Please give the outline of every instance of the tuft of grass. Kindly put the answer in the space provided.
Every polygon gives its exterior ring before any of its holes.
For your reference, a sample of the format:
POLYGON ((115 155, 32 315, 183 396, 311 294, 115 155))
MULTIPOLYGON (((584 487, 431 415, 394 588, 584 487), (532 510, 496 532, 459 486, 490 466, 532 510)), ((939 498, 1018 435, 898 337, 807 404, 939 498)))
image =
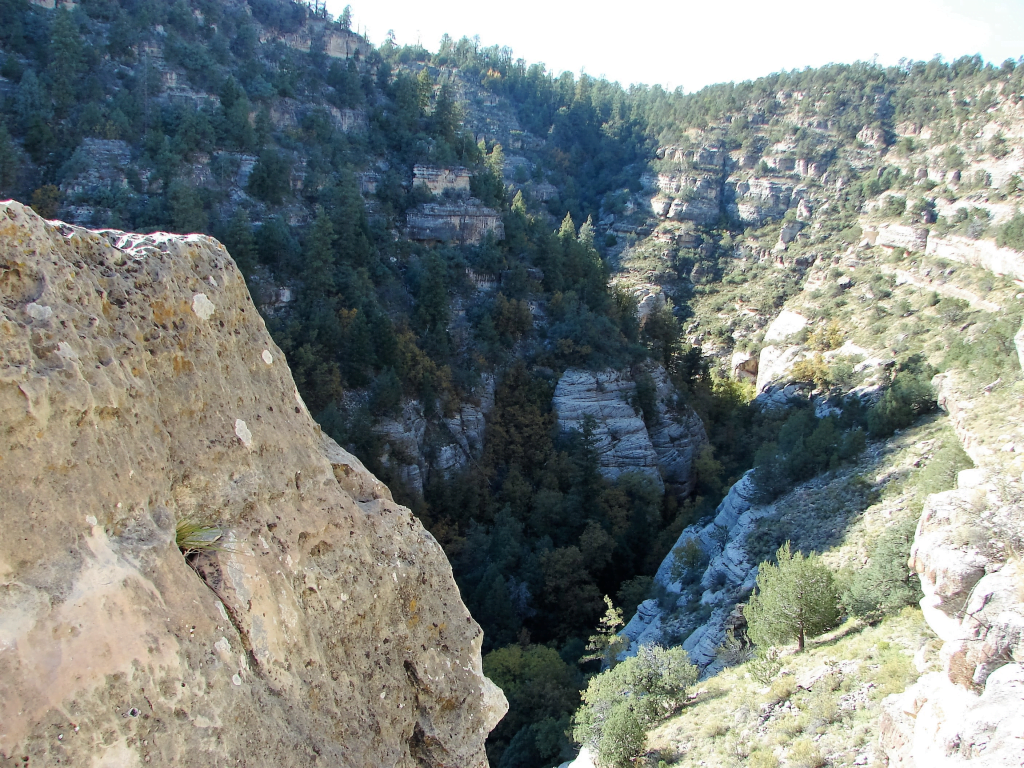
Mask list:
POLYGON ((175 529, 175 543, 185 558, 204 552, 217 551, 225 551, 225 547, 219 543, 223 536, 221 529, 217 526, 199 522, 193 519, 185 518, 177 521, 175 529))
POLYGON ((771 750, 767 749, 755 749, 749 756, 747 762, 748 768, 779 768, 779 760, 771 750))
POLYGON ((819 768, 825 764, 824 758, 820 750, 813 742, 808 739, 800 739, 795 741, 789 751, 788 759, 789 764, 798 768, 819 768))

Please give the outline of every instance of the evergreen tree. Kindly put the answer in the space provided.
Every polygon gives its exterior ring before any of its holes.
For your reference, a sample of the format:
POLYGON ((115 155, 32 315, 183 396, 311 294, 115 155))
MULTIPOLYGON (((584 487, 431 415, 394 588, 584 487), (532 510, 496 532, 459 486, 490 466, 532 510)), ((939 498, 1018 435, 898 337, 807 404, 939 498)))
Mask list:
POLYGON ((82 64, 82 41, 71 14, 62 4, 57 11, 52 30, 49 49, 49 60, 47 69, 52 85, 52 94, 59 117, 65 117, 76 101, 77 81, 80 75, 82 64))
POLYGON ((605 594, 606 611, 599 621, 596 634, 590 636, 587 646, 588 653, 580 658, 580 662, 599 660, 608 665, 613 665, 618 655, 628 646, 629 640, 618 635, 618 631, 624 624, 622 610, 615 607, 611 599, 605 594))
POLYGON ((757 645, 771 646, 780 645, 796 638, 798 651, 804 650, 806 637, 814 637, 838 626, 842 617, 837 586, 830 571, 814 553, 806 557, 799 551, 792 555, 788 540, 777 552, 777 566, 767 562, 761 562, 757 579, 757 589, 743 611, 748 624, 748 634, 757 645))
POLYGON ((0 121, 0 195, 13 188, 17 178, 18 162, 15 145, 5 124, 0 121))
POLYGON ((248 212, 240 205, 233 213, 224 237, 224 243, 243 275, 249 275, 256 266, 256 242, 248 212))
POLYGON ((334 229, 330 218, 322 206, 318 206, 315 220, 304 251, 303 275, 307 290, 312 295, 331 295, 336 287, 335 279, 336 257, 334 246, 334 229))

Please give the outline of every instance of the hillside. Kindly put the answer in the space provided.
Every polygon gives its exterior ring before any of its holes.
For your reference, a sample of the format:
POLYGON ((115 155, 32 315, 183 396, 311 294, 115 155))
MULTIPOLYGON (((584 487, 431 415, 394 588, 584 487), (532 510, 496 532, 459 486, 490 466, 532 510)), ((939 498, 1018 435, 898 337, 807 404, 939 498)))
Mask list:
MULTIPOLYGON (((632 641, 683 644, 707 677, 724 667, 719 647, 763 560, 787 539, 851 577, 870 555, 856 541, 920 514, 922 499, 903 499, 893 516, 873 512, 876 494, 890 494, 910 428, 932 441, 941 380, 983 403, 1014 404, 1021 372, 1014 340, 1022 318, 1024 158, 1024 67, 968 57, 884 66, 839 64, 681 93, 544 70, 499 47, 443 38, 436 52, 387 40, 376 47, 339 20, 289 0, 85 0, 73 5, 0 0, 0 192, 82 228, 210 233, 225 243, 319 427, 379 477, 442 545, 466 606, 483 628, 484 670, 504 688, 512 707, 487 744, 496 767, 555 765, 574 756, 570 719, 598 663, 582 659, 609 595, 624 611, 632 641), (700 540, 699 565, 679 579, 673 549, 700 540)), ((995 416, 976 432, 999 451, 1016 440, 995 416)))

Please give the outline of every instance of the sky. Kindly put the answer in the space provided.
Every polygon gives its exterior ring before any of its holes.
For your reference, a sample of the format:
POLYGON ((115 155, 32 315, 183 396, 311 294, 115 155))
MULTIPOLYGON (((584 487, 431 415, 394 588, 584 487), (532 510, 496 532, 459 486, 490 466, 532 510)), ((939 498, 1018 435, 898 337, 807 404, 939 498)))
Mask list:
MULTIPOLYGON (((371 42, 378 46, 392 29, 399 44, 420 44, 434 52, 444 32, 455 38, 479 35, 481 44, 511 46, 514 57, 545 65, 556 74, 568 69, 626 84, 642 83, 691 92, 716 82, 748 80, 774 72, 838 62, 871 61, 890 66, 902 58, 927 60, 938 54, 947 60, 977 53, 996 63, 1024 55, 1024 0, 786 0, 679 0, 657 3, 646 0, 619 2, 564 2, 560 0, 518 0, 498 3, 475 0, 351 0, 354 30, 368 32, 371 42)), ((328 9, 338 17, 346 0, 328 0, 328 9)))

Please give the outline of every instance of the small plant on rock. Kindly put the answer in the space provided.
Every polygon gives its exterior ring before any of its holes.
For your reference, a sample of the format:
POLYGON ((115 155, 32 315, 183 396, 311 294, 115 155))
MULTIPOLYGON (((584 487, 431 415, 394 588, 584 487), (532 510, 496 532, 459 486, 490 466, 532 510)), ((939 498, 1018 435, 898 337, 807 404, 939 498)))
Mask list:
POLYGON ((176 545, 186 559, 203 552, 212 551, 225 551, 225 547, 219 543, 223 537, 223 533, 220 528, 214 525, 202 523, 190 518, 184 518, 177 521, 175 529, 175 541, 176 545))

